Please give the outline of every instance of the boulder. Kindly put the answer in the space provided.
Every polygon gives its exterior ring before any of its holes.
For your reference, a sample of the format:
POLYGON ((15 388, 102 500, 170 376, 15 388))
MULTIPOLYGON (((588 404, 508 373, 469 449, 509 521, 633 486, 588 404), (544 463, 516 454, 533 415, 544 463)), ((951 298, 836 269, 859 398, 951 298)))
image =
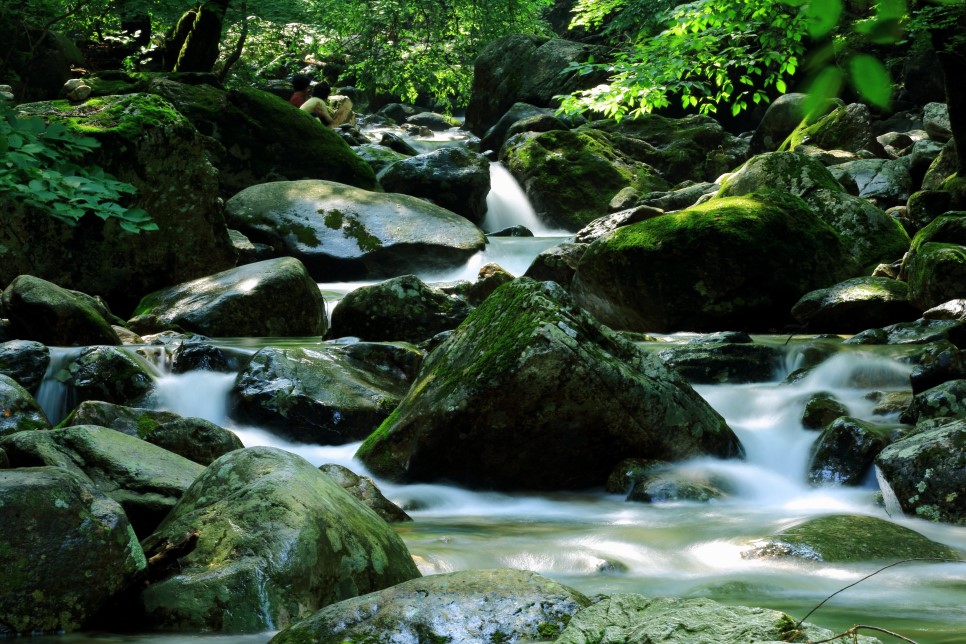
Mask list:
POLYGON ((910 162, 905 159, 886 160, 882 159, 861 159, 836 165, 829 168, 831 173, 847 190, 851 194, 873 202, 883 209, 906 203, 913 190, 913 182, 909 169, 910 162))
POLYGON ((774 536, 757 542, 752 550, 746 551, 741 555, 746 559, 767 558, 786 558, 824 562, 891 561, 917 557, 958 558, 956 551, 948 546, 933 541, 913 530, 876 517, 853 515, 829 515, 811 519, 780 532, 774 536))
POLYGON ((139 303, 129 324, 131 328, 142 334, 159 332, 170 327, 213 337, 291 337, 323 335, 327 329, 325 303, 317 284, 300 261, 289 256, 245 265, 147 294, 139 303))
POLYGON ((381 144, 367 143, 354 148, 355 153, 368 164, 376 174, 395 162, 410 158, 411 155, 403 154, 381 144))
POLYGON ((99 401, 87 401, 80 404, 59 426, 95 425, 112 429, 141 439, 202 465, 207 465, 222 455, 244 447, 237 435, 202 418, 183 417, 173 412, 149 409, 127 407, 99 401))
POLYGON ((580 244, 589 244, 606 234, 618 228, 650 219, 664 214, 663 210, 650 206, 638 205, 595 219, 574 234, 574 242, 580 244))
POLYGON ((678 373, 693 384, 718 384, 729 383, 733 384, 774 381, 784 366, 784 353, 775 347, 753 343, 750 340, 735 342, 728 341, 722 342, 692 341, 684 345, 673 345, 659 350, 657 354, 664 364, 678 373))
POLYGON ((470 312, 471 308, 463 299, 448 295, 439 289, 428 286, 414 275, 405 275, 373 285, 360 287, 346 294, 333 309, 331 336, 336 337, 352 336, 369 341, 391 341, 398 340, 417 343, 428 339, 440 332, 456 328, 470 312))
MULTIPOLYGON (((481 137, 481 149, 489 151, 499 152, 509 135, 510 127, 526 118, 552 115, 554 110, 547 108, 542 108, 523 102, 517 102, 512 105, 481 137)), ((553 129, 566 129, 565 126, 553 129)))
POLYGON ((20 275, 9 284, 2 294, 2 302, 5 315, 10 319, 9 332, 19 338, 57 346, 120 345, 120 339, 111 326, 90 303, 67 290, 45 280, 29 275, 20 275))
POLYGON ((867 104, 853 103, 835 109, 813 124, 804 123, 793 132, 782 148, 793 150, 807 139, 809 144, 827 150, 843 150, 854 153, 867 152, 878 157, 885 157, 885 151, 876 139, 871 123, 871 113, 867 104))
POLYGON ((918 394, 951 380, 966 380, 966 351, 962 351, 952 347, 939 346, 932 350, 928 350, 919 356, 917 363, 910 375, 910 379, 913 394, 918 394))
POLYGON ((124 512, 118 504, 100 493, 84 478, 58 467, 31 467, 0 470, 0 504, 7 519, 0 523, 0 620, 6 635, 49 633, 78 630, 116 596, 126 590, 146 568, 145 557, 124 512))
POLYGON ((364 439, 391 413, 410 387, 411 380, 402 369, 380 369, 356 357, 357 353, 335 345, 331 347, 285 349, 268 347, 257 352, 244 371, 239 374, 230 395, 231 416, 237 420, 268 427, 277 433, 299 442, 315 444, 342 444, 364 439))
POLYGON ((608 133, 596 130, 560 131, 522 134, 508 141, 501 152, 501 160, 523 188, 532 205, 537 216, 549 226, 575 231, 607 213, 611 199, 623 188, 631 186, 643 193, 670 188, 668 183, 653 167, 621 150, 608 133))
POLYGON ((120 180, 131 183, 138 190, 130 206, 144 209, 158 226, 157 231, 132 234, 123 230, 116 219, 104 221, 88 215, 74 228, 46 215, 15 205, 5 208, 7 224, 0 233, 0 283, 8 283, 21 274, 33 275, 67 288, 104 297, 115 310, 129 310, 143 294, 161 287, 220 271, 234 265, 235 253, 225 225, 215 172, 208 161, 203 141, 196 129, 167 102, 147 93, 91 99, 76 106, 63 101, 18 106, 20 110, 66 124, 83 135, 95 138, 102 145, 85 157, 85 161, 99 165, 120 180), (36 248, 57 249, 57 252, 34 253, 36 248))
POLYGON ((848 345, 871 344, 926 344, 944 341, 960 344, 966 342, 966 327, 963 322, 956 320, 942 320, 921 318, 915 321, 898 323, 879 329, 868 329, 843 342, 848 345))
POLYGON ((805 109, 808 94, 800 93, 788 93, 778 97, 769 105, 753 134, 750 143, 750 153, 755 154, 777 151, 785 140, 802 122, 806 116, 805 109))
POLYGON ((178 343, 171 354, 171 372, 177 374, 198 370, 228 373, 235 373, 240 370, 250 357, 250 353, 234 349, 216 346, 208 343, 206 338, 200 337, 187 338, 178 343))
POLYGON ((151 532, 167 514, 190 485, 204 470, 203 466, 141 440, 104 427, 89 425, 42 431, 22 432, 0 439, 0 445, 6 452, 13 468, 43 465, 61 467, 90 480, 99 491, 122 505, 136 533, 142 538, 151 532))
POLYGON ((834 398, 831 393, 821 392, 810 397, 803 407, 802 422, 803 427, 807 429, 823 430, 836 419, 849 413, 846 406, 834 398))
POLYGON ((319 644, 341 644, 345 642, 458 642, 466 643, 531 641, 544 640, 560 633, 574 614, 592 602, 577 591, 532 572, 508 569, 492 570, 469 570, 429 576, 411 580, 388 589, 333 604, 280 633, 271 640, 272 644, 312 642, 319 644))
POLYGON ((405 194, 425 199, 441 207, 461 215, 477 225, 482 223, 487 211, 486 200, 490 190, 490 162, 482 155, 462 147, 446 147, 401 160, 386 167, 376 176, 386 191, 405 194))
POLYGON ((798 198, 774 190, 746 196, 712 200, 679 213, 671 213, 616 230, 592 243, 581 259, 571 288, 577 301, 606 324, 615 328, 646 332, 707 331, 730 329, 763 330, 782 328, 791 320, 788 312, 796 300, 809 291, 829 286, 849 276, 855 270, 835 232, 798 198))
MULTIPOLYGON (((782 612, 768 609, 726 605, 704 598, 687 599, 666 597, 650 598, 635 594, 613 594, 576 614, 560 636, 554 640, 556 644, 616 644, 621 643, 674 644, 760 642, 782 642, 801 637, 802 633, 811 641, 819 641, 835 637, 832 631, 806 623, 798 624, 796 619, 782 612)), ((877 639, 858 636, 858 641, 864 644, 881 644, 877 639)))
POLYGON ((923 420, 948 417, 953 418, 966 418, 966 379, 947 380, 915 395, 911 404, 902 417, 903 422, 914 424, 923 420))
POLYGON ((412 520, 406 512, 386 498, 372 480, 366 476, 361 476, 341 465, 330 463, 321 465, 319 469, 329 476, 352 496, 371 509, 384 520, 389 523, 408 521, 412 520))
POLYGON ((966 421, 952 420, 935 428, 910 435, 885 448, 876 458, 880 484, 884 493, 889 489, 902 511, 908 514, 933 521, 940 521, 966 526, 966 495, 962 494, 966 486, 966 452, 962 449, 966 441, 966 421))
POLYGON ((130 354, 114 347, 99 346, 85 348, 67 364, 63 382, 67 386, 72 400, 78 403, 88 400, 97 400, 120 404, 136 404, 154 389, 154 381, 147 368, 130 354))
POLYGON ((957 172, 958 164, 954 141, 951 138, 943 147, 939 154, 932 162, 929 166, 922 180, 921 188, 924 190, 942 190, 947 179, 957 172))
POLYGON ((666 192, 656 192, 648 194, 641 199, 641 205, 648 206, 667 212, 685 209, 702 201, 706 197, 715 194, 720 188, 720 183, 704 182, 684 182, 682 187, 666 192))
POLYGON ((554 281, 568 290, 580 260, 586 249, 586 244, 564 242, 540 252, 534 259, 525 272, 523 276, 539 281, 554 281))
POLYGON ((146 588, 140 596, 148 626, 161 630, 208 631, 238 633, 283 629, 330 604, 398 584, 420 575, 401 539, 374 512, 353 498, 329 477, 297 455, 274 448, 258 447, 233 452, 215 461, 188 490, 157 531, 143 541, 144 551, 148 554, 197 530, 196 548, 180 559, 180 566, 146 588))
POLYGON ((474 76, 469 103, 466 110, 465 127, 481 138, 515 103, 524 102, 539 108, 554 107, 555 96, 570 94, 579 89, 591 88, 603 80, 599 74, 582 75, 566 70, 571 63, 585 61, 589 55, 596 53, 601 56, 600 49, 568 40, 529 35, 515 34, 506 36, 486 46, 474 64, 474 76))
POLYGON ((872 468, 876 455, 892 441, 894 434, 898 433, 894 427, 878 425, 847 416, 842 416, 835 419, 826 427, 813 446, 808 465, 806 477, 808 482, 813 485, 844 485, 857 486, 863 484, 872 468))
POLYGON ((906 322, 918 319, 921 311, 910 303, 908 285, 904 282, 882 277, 856 277, 825 288, 806 293, 791 309, 791 315, 811 333, 855 333, 872 327, 883 327, 896 322, 906 322))
POLYGON ((48 348, 40 342, 17 340, 0 343, 0 374, 8 376, 14 380, 28 391, 35 394, 43 379, 50 361, 50 353, 48 348))
POLYGON ((445 480, 472 487, 551 490, 602 485, 615 464, 628 457, 676 460, 704 454, 727 458, 742 455, 740 444, 722 419, 683 380, 664 367, 656 357, 616 336, 579 308, 560 285, 520 278, 497 289, 427 357, 413 386, 395 411, 362 445, 357 455, 374 475, 407 482, 445 480))
POLYGON ((950 210, 951 196, 949 192, 938 190, 923 190, 914 193, 908 198, 905 221, 907 228, 911 230, 911 234, 916 233, 942 215, 950 210))
POLYGON ((923 310, 966 295, 966 214, 956 211, 937 218, 915 235, 909 253, 904 257, 901 272, 909 282, 910 300, 923 310))
POLYGON ((453 117, 433 112, 420 112, 405 118, 405 123, 419 127, 423 127, 435 132, 445 131, 460 125, 459 120, 453 117))
POLYGON ((931 139, 941 142, 945 142, 951 139, 952 135, 948 105, 944 102, 933 102, 926 104, 923 108, 923 126, 931 139))
POLYGON ((50 429, 51 425, 43 410, 27 389, 21 386, 17 381, 6 375, 0 373, 0 408, 3 412, 0 416, 0 436, 5 436, 19 432, 46 429, 50 429))
POLYGON ((685 470, 670 468, 666 466, 657 466, 635 474, 631 477, 631 486, 626 498, 627 501, 645 503, 692 502, 703 503, 726 498, 726 482, 715 477, 690 469, 685 470))
POLYGON ((390 277, 403 273, 456 267, 484 248, 485 238, 482 232, 468 220, 442 208, 408 195, 375 193, 332 182, 307 180, 269 183, 250 187, 231 198, 226 205, 231 224, 254 240, 264 242, 301 261, 315 280, 322 281, 390 277))

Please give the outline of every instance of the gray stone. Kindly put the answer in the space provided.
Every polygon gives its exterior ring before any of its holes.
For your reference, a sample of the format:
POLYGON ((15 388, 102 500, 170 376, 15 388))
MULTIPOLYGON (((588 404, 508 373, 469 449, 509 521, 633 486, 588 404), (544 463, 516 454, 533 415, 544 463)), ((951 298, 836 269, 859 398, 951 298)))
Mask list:
POLYGON ((792 307, 791 314, 811 333, 855 333, 873 327, 883 327, 896 322, 908 322, 919 318, 920 310, 909 302, 908 285, 904 282, 882 277, 856 277, 832 286, 807 293, 792 307))
POLYGON ((2 301, 5 314, 10 320, 10 333, 22 339, 35 341, 55 346, 120 345, 120 340, 108 321, 86 300, 55 284, 30 275, 22 275, 15 278, 2 293, 2 301))
POLYGON ((0 374, 0 411, 0 436, 10 435, 18 432, 47 429, 51 427, 50 423, 43 410, 30 393, 16 381, 7 375, 0 374))
POLYGON ((923 125, 930 138, 943 143, 951 139, 952 135, 947 103, 941 102, 933 102, 925 105, 923 109, 923 125))
POLYGON ((370 477, 358 475, 342 465, 330 463, 321 465, 319 469, 330 477, 355 498, 371 509, 388 523, 408 521, 412 520, 406 512, 386 498, 370 477))
POLYGON ((871 470, 876 455, 892 441, 895 428, 877 425, 846 416, 841 416, 832 421, 824 430, 813 447, 808 466, 806 478, 811 485, 844 485, 857 486, 863 483, 871 470))
POLYGON ((50 361, 49 349, 43 344, 34 341, 13 340, 0 343, 0 374, 9 376, 30 392, 35 393, 43 379, 50 361))

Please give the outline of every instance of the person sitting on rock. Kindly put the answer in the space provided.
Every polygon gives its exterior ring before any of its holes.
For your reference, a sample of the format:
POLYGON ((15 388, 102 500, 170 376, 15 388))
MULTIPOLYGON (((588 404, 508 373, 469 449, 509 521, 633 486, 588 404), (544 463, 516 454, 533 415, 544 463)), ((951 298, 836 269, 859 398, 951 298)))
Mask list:
POLYGON ((352 101, 347 97, 341 96, 335 111, 330 108, 327 102, 330 96, 331 89, 327 82, 320 82, 312 88, 311 98, 300 106, 301 110, 306 111, 320 119, 323 123, 331 127, 336 127, 351 120, 352 116, 352 101))
POLYGON ((305 103, 309 98, 309 94, 311 81, 308 76, 301 74, 296 74, 292 79, 291 83, 294 91, 288 101, 293 105, 299 107, 305 103))

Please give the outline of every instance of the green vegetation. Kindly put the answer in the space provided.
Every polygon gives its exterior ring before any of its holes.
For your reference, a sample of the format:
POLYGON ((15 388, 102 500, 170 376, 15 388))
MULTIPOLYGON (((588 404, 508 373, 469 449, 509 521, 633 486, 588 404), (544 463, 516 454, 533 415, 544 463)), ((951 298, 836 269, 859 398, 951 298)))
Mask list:
POLYGON ((122 203, 126 196, 135 192, 133 185, 118 180, 98 166, 84 162, 84 156, 101 145, 95 139, 74 133, 66 123, 56 122, 48 124, 38 117, 17 117, 0 103, 0 196, 36 208, 73 227, 85 215, 92 214, 104 220, 116 220, 124 230, 134 233, 158 229, 144 210, 125 207, 122 203))

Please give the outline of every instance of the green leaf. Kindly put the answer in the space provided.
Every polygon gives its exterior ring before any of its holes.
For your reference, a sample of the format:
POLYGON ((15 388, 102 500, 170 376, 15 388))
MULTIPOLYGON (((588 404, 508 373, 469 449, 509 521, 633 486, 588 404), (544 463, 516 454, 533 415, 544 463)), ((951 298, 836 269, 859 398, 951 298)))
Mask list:
POLYGON ((806 99, 803 106, 803 110, 806 115, 811 115, 823 107, 827 101, 837 96, 841 87, 843 79, 843 71, 837 67, 828 67, 818 74, 809 85, 806 99))
POLYGON ((853 85, 863 98, 879 108, 888 109, 891 101, 892 89, 892 82, 890 74, 880 60, 868 54, 855 54, 849 60, 850 77, 853 85))
POLYGON ((843 9, 842 0, 811 0, 805 8, 805 16, 808 26, 809 34, 814 38, 820 38, 830 33, 838 23, 843 9))

